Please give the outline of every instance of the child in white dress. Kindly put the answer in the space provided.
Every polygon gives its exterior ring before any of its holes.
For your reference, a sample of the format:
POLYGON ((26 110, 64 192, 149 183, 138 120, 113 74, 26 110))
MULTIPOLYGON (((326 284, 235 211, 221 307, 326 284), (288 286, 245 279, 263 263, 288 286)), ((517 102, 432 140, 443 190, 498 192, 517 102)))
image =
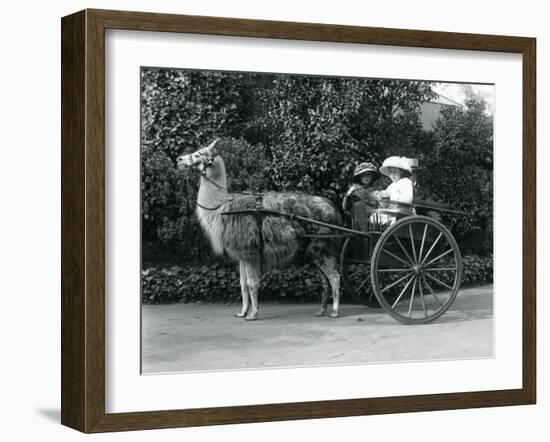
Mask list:
MULTIPOLYGON (((385 190, 378 192, 377 196, 380 201, 389 200, 385 205, 387 210, 398 209, 403 212, 403 206, 399 206, 393 202, 403 203, 412 205, 414 194, 412 178, 412 172, 409 159, 405 157, 391 156, 385 160, 380 168, 380 173, 389 177, 393 181, 385 190)), ((396 217, 386 214, 373 214, 371 217, 371 222, 386 224, 392 224, 396 221, 396 217)), ((411 215, 413 210, 411 206, 411 215)))

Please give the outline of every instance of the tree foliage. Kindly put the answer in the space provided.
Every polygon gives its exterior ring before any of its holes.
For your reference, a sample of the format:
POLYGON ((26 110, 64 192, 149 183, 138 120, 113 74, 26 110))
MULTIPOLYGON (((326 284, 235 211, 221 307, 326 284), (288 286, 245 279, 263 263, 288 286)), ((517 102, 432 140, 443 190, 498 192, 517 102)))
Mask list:
MULTIPOLYGON (((339 206, 342 195, 349 185, 354 166, 363 161, 379 163, 390 154, 420 158, 423 169, 419 181, 422 192, 437 200, 447 202, 469 215, 456 223, 461 244, 478 243, 479 237, 492 230, 492 123, 484 116, 482 104, 471 102, 466 110, 451 108, 444 112, 433 133, 423 132, 419 119, 420 104, 435 97, 429 82, 222 72, 210 72, 172 69, 142 69, 142 237, 144 265, 178 264, 185 260, 203 263, 213 260, 209 246, 201 232, 194 215, 198 181, 197 172, 176 170, 175 159, 179 154, 194 151, 218 137, 229 137, 231 148, 224 152, 230 190, 295 190, 326 196, 339 206)), ((493 238, 488 238, 482 248, 486 253, 493 238)))
POLYGON ((486 115, 484 102, 471 100, 466 102, 465 110, 458 107, 448 107, 441 112, 441 117, 436 123, 433 135, 434 139, 430 149, 425 152, 425 168, 421 180, 435 199, 449 203, 454 208, 463 212, 462 216, 456 217, 454 232, 462 247, 469 251, 485 254, 492 252, 493 188, 493 129, 492 118, 486 115))
POLYGON ((417 110, 422 102, 433 96, 428 83, 400 81, 289 76, 275 77, 271 88, 261 90, 259 96, 265 112, 258 120, 259 126, 265 133, 266 154, 270 161, 266 170, 272 187, 278 190, 297 190, 324 195, 336 201, 349 185, 350 174, 357 163, 368 160, 378 162, 386 156, 398 152, 410 152, 414 150, 415 141, 420 137, 421 129, 417 110))

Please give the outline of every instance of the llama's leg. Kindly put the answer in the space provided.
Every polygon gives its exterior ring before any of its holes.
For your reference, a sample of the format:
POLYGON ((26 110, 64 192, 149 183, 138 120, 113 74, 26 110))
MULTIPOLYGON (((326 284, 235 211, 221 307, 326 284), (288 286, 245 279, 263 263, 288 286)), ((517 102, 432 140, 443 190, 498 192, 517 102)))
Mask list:
POLYGON ((258 304, 258 290, 260 285, 261 279, 261 273, 260 266, 257 264, 246 263, 246 272, 248 291, 250 299, 250 307, 248 312, 246 316, 245 315, 245 320, 251 321, 257 319, 259 309, 258 304))
POLYGON ((321 267, 321 262, 315 262, 318 268, 322 284, 323 289, 321 297, 321 306, 319 311, 314 316, 324 316, 326 312, 327 308, 329 292, 330 288, 328 278, 325 274, 321 267))
POLYGON ((325 258, 321 264, 321 268, 324 274, 326 275, 329 282, 332 290, 333 306, 332 312, 329 316, 334 318, 338 316, 339 305, 340 291, 340 275, 337 268, 337 262, 335 257, 330 256, 325 258))
POLYGON ((249 293, 247 281, 245 264, 241 261, 239 261, 240 283, 242 299, 242 307, 240 313, 237 313, 235 316, 242 318, 245 317, 249 307, 249 293))

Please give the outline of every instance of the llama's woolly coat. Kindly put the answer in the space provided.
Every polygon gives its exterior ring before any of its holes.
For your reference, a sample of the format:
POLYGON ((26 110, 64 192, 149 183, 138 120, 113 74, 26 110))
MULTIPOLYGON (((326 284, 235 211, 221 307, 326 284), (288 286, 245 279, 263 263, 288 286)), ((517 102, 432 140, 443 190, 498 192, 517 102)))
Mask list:
MULTIPOLYGON (((336 256, 340 248, 334 239, 304 238, 300 235, 330 233, 330 229, 305 222, 294 220, 279 216, 253 214, 221 215, 222 212, 256 209, 259 199, 253 195, 228 195, 228 201, 216 211, 208 213, 199 209, 199 218, 204 228, 209 235, 214 249, 219 254, 223 253, 235 260, 253 263, 261 261, 264 271, 284 267, 290 263, 303 258, 315 259, 328 255, 336 256)), ((341 225, 341 218, 338 211, 330 201, 321 197, 295 193, 266 193, 260 199, 262 208, 310 218, 332 224, 341 225)))

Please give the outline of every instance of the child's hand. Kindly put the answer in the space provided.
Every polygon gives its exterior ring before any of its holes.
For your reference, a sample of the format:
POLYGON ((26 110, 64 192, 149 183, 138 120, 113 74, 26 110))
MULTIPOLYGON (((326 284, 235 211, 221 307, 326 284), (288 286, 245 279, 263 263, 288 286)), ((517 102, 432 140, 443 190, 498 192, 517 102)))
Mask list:
POLYGON ((390 197, 390 193, 384 190, 378 193, 379 198, 384 199, 389 199, 390 197))
POLYGON ((348 190, 346 196, 348 196, 360 189, 362 188, 362 186, 358 184, 354 183, 348 190))
POLYGON ((342 204, 342 208, 345 213, 347 210, 347 198, 346 196, 343 200, 342 204))

